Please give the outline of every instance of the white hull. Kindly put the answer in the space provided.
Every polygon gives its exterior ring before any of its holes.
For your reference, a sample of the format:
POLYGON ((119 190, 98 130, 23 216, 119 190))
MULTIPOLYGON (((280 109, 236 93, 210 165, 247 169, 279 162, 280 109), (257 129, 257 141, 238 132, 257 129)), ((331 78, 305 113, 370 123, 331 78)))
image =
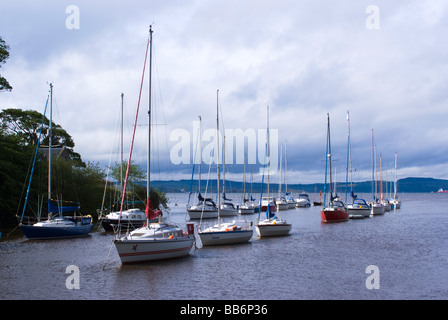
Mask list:
POLYGON ((295 199, 296 207, 309 207, 311 206, 311 202, 309 198, 308 194, 304 193, 301 193, 298 198, 295 199))
POLYGON ((369 208, 350 208, 349 204, 347 207, 348 207, 349 218, 353 219, 360 218, 365 218, 370 216, 371 214, 371 209, 369 208))
POLYGON ((204 210, 202 213, 202 209, 187 209, 190 219, 213 219, 218 218, 218 211, 216 210, 204 210))
POLYGON ((401 205, 401 201, 399 200, 393 200, 392 199, 391 204, 393 204, 395 209, 400 209, 401 205))
POLYGON ((238 213, 241 214, 251 214, 255 213, 255 209, 252 207, 244 207, 240 206, 238 210, 238 213))
POLYGON ((383 205, 379 204, 373 204, 371 211, 371 214, 374 215, 381 215, 385 213, 385 209, 383 205))
POLYGON ((309 201, 302 199, 296 199, 296 207, 310 207, 311 205, 310 201, 309 201))
POLYGON ((200 238, 203 246, 223 245, 228 244, 234 244, 247 242, 251 239, 253 234, 253 230, 246 227, 242 227, 238 225, 234 222, 230 223, 226 223, 220 224, 210 227, 198 232, 200 238))
POLYGON ((278 203, 276 204, 277 210, 278 211, 288 210, 289 208, 289 204, 287 203, 278 203))
POLYGON ((114 241, 118 253, 122 263, 124 264, 158 260, 171 259, 189 255, 189 254, 194 242, 194 235, 189 235, 191 236, 169 239, 155 239, 139 240, 119 239, 114 241))
POLYGON ((259 222, 256 226, 256 230, 259 237, 284 236, 287 235, 291 232, 290 231, 292 226, 283 221, 284 222, 277 222, 272 219, 268 219, 270 220, 266 220, 259 222))
POLYGON ((234 244, 247 242, 251 239, 253 234, 253 230, 238 230, 232 231, 220 231, 214 232, 216 231, 206 232, 199 232, 198 234, 201 240, 203 246, 223 245, 228 244, 234 244))
POLYGON ((238 215, 238 211, 234 208, 221 207, 220 214, 221 217, 229 217, 236 216, 238 215))

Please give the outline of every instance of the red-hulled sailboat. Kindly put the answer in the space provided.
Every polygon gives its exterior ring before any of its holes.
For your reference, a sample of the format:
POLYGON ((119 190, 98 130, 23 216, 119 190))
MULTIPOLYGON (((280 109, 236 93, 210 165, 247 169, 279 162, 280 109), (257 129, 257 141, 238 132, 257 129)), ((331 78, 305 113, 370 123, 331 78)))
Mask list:
POLYGON ((325 175, 325 184, 326 186, 327 172, 327 165, 329 165, 329 176, 330 196, 330 200, 327 204, 326 199, 326 193, 324 196, 324 206, 321 212, 321 220, 324 222, 340 222, 347 221, 349 218, 348 210, 346 206, 342 201, 338 199, 336 194, 333 196, 332 176, 331 159, 331 152, 330 129, 330 118, 327 112, 327 147, 326 149, 327 153, 325 175))

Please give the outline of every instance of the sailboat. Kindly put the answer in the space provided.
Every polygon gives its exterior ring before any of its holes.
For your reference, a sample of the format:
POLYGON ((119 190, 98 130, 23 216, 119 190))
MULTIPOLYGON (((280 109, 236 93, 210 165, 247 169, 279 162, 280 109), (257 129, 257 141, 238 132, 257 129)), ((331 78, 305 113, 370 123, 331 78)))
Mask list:
POLYGON ((285 199, 288 204, 288 209, 291 209, 296 207, 296 203, 292 195, 288 191, 287 172, 287 157, 286 146, 286 142, 285 145, 285 199))
POLYGON ((27 204, 36 159, 40 143, 41 135, 45 117, 46 110, 48 103, 48 98, 45 108, 32 168, 31 174, 21 218, 19 225, 25 236, 29 239, 55 239, 87 236, 91 231, 93 227, 91 216, 76 216, 76 213, 79 209, 79 203, 63 201, 69 206, 62 206, 62 201, 57 201, 52 199, 51 179, 52 157, 52 102, 53 86, 50 82, 50 117, 49 124, 48 169, 48 219, 32 224, 25 224, 23 220, 25 211, 27 204), (69 217, 62 214, 65 212, 74 212, 75 215, 69 217))
MULTIPOLYGON (((380 203, 383 205, 386 212, 391 210, 391 207, 389 201, 385 196, 383 192, 383 188, 382 171, 382 156, 380 153, 380 203)), ((387 188, 387 184, 386 182, 386 186, 387 188)))
MULTIPOLYGON (((225 175, 225 135, 224 137, 224 141, 223 160, 223 185, 222 202, 220 205, 220 211, 219 213, 221 217, 227 217, 236 216, 238 215, 238 211, 234 204, 233 205, 232 199, 226 197, 225 188, 226 188, 225 175)), ((218 196, 219 198, 219 194, 218 192, 218 196)))
MULTIPOLYGON (((102 227, 106 231, 114 231, 118 230, 119 221, 123 229, 132 230, 136 228, 142 227, 146 222, 146 217, 145 212, 140 209, 136 208, 130 208, 121 212, 119 211, 114 211, 110 213, 100 217, 102 227)), ((124 95, 125 94, 121 93, 121 118, 120 153, 121 157, 120 168, 120 190, 123 191, 123 124, 123 105, 124 95)), ((101 208, 100 213, 104 212, 101 208)))
MULTIPOLYGON (((271 207, 268 202, 266 205, 266 215, 265 219, 260 219, 260 212, 258 216, 258 220, 256 224, 256 230, 259 236, 259 237, 278 236, 284 236, 289 234, 292 226, 291 224, 286 222, 286 220, 277 217, 273 211, 271 211, 271 207)), ((267 129, 266 154, 268 169, 267 175, 268 181, 268 195, 267 199, 270 199, 269 192, 269 176, 270 156, 270 149, 269 126, 269 105, 267 108, 267 129)), ((262 180, 262 186, 264 184, 262 180)), ((263 177, 264 180, 264 174, 263 177)))
POLYGON ((347 192, 348 176, 350 176, 350 195, 352 198, 352 203, 347 205, 350 220, 351 219, 361 219, 370 216, 371 210, 370 206, 367 204, 366 200, 360 198, 355 194, 353 190, 352 173, 351 149, 350 130, 350 122, 349 111, 347 111, 348 133, 348 149, 347 158, 346 181, 346 202, 347 200, 347 192))
POLYGON ((371 132, 372 138, 372 196, 371 211, 371 215, 381 215, 385 213, 385 209, 382 203, 378 201, 378 199, 376 195, 377 191, 377 179, 375 178, 376 174, 376 146, 374 143, 374 135, 373 128, 371 132))
POLYGON ((395 159, 394 178, 394 194, 392 200, 390 201, 394 206, 395 209, 400 209, 401 207, 401 201, 398 196, 397 193, 397 153, 395 153, 395 159))
POLYGON ((330 118, 327 112, 327 147, 325 177, 325 183, 326 185, 327 173, 327 166, 329 163, 329 177, 330 195, 330 199, 327 205, 326 200, 326 194, 324 194, 324 207, 321 211, 321 220, 324 222, 342 222, 348 220, 348 210, 345 204, 341 200, 337 198, 336 193, 333 197, 332 173, 331 162, 331 151, 330 128, 330 118))
POLYGON ((277 211, 290 209, 289 208, 289 206, 290 206, 285 197, 286 196, 282 196, 281 192, 282 182, 282 160, 283 150, 283 146, 281 146, 280 161, 280 165, 279 184, 278 196, 275 200, 277 211))
POLYGON ((253 201, 252 194, 251 195, 251 199, 246 198, 246 152, 244 155, 244 166, 243 187, 243 202, 242 204, 238 206, 238 213, 241 214, 251 214, 255 213, 255 210, 256 206, 255 206, 253 201))
POLYGON ((200 125, 199 128, 199 154, 198 179, 198 203, 195 205, 187 205, 187 211, 189 215, 190 219, 199 219, 218 218, 218 209, 215 203, 212 198, 204 198, 201 193, 201 176, 202 154, 202 132, 201 117, 199 116, 200 125))
POLYGON ((147 222, 145 226, 136 229, 124 236, 120 235, 120 224, 114 243, 119 256, 123 264, 134 263, 182 257, 189 255, 194 242, 194 223, 187 224, 188 233, 184 232, 183 229, 176 225, 167 223, 161 223, 161 210, 154 210, 150 201, 150 178, 151 122, 151 77, 152 45, 152 26, 150 26, 149 35, 146 51, 142 79, 135 120, 126 176, 124 182, 120 212, 122 212, 129 170, 130 165, 140 103, 141 92, 145 70, 148 48, 150 45, 149 80, 149 97, 148 120, 148 143, 147 166, 147 197, 145 214, 146 212, 147 222), (150 223, 151 220, 158 217, 158 222, 154 223, 150 223))
POLYGON ((221 222, 221 210, 222 212, 220 193, 220 177, 219 154, 220 145, 219 142, 219 106, 218 102, 219 90, 217 90, 217 128, 216 132, 217 148, 217 182, 218 204, 218 224, 198 231, 198 234, 203 246, 243 243, 248 242, 252 237, 253 231, 250 227, 238 225, 235 220, 229 223, 228 222, 224 223, 221 222))

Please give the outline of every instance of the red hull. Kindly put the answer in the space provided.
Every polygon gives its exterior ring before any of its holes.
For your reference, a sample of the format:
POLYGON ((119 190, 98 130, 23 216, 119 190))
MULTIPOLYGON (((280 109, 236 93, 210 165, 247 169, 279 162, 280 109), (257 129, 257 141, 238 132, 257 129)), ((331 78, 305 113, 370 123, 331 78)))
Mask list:
MULTIPOLYGON (((277 210, 276 211, 276 206, 274 205, 270 205, 270 212, 276 212, 277 210)), ((265 205, 261 207, 261 211, 264 212, 268 211, 267 210, 267 206, 265 205)))
POLYGON ((321 213, 321 218, 323 222, 339 222, 348 221, 349 218, 348 211, 338 210, 322 210, 321 213))

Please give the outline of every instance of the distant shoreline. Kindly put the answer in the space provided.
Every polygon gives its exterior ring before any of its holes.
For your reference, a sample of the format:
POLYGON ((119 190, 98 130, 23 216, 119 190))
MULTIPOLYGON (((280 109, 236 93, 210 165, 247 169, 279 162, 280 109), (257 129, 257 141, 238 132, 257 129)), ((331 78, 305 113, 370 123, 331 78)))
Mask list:
MULTIPOLYGON (((448 180, 431 178, 410 177, 397 180, 397 193, 436 193, 441 188, 448 191, 448 180)), ((152 186, 164 192, 175 193, 189 193, 191 188, 191 192, 197 192, 198 180, 187 180, 156 180, 151 182, 152 186)), ((324 190, 324 183, 316 183, 312 184, 288 184, 287 191, 291 193, 306 192, 312 193, 324 190)), ((363 181, 361 182, 353 182, 353 189, 355 193, 372 193, 372 181, 363 181)), ((239 181, 226 181, 226 193, 238 193, 243 192, 243 182, 239 181)), ((260 193, 262 184, 257 182, 252 184, 246 182, 246 192, 260 193)), ((387 181, 383 181, 383 193, 390 193, 390 188, 393 187, 393 182, 387 181)), ((212 193, 216 192, 216 180, 210 180, 208 183, 208 193, 212 193)), ((339 193, 345 193, 346 182, 337 182, 337 189, 339 193)), ((278 192, 279 183, 270 183, 270 189, 273 193, 278 192)), ((205 188, 207 180, 202 180, 201 185, 205 188)), ((377 181, 377 192, 380 192, 380 183, 377 181)), ((282 191, 285 192, 285 185, 282 185, 282 191)), ((266 190, 266 182, 263 189, 266 190)), ((350 183, 347 187, 350 188, 350 183)))

